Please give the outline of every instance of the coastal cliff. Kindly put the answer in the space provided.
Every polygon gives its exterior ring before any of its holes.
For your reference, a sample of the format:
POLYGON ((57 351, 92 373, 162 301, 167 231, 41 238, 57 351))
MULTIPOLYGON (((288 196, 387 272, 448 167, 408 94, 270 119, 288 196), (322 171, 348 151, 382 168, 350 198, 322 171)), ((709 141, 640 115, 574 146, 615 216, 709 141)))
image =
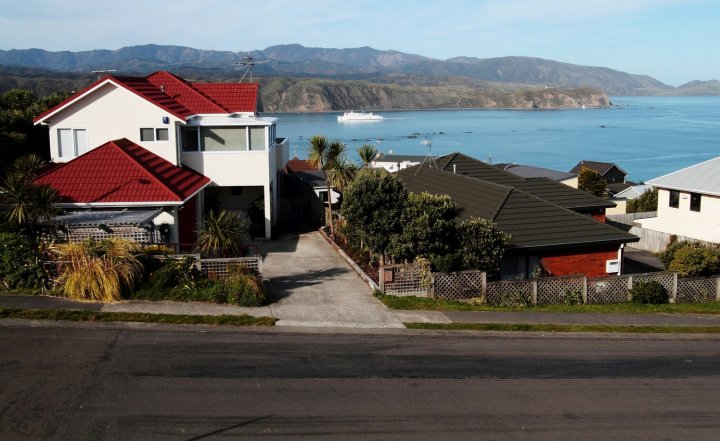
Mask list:
POLYGON ((481 108, 535 109, 581 108, 602 107, 611 105, 610 99, 604 92, 588 88, 578 88, 566 89, 538 87, 486 88, 461 85, 408 86, 393 84, 379 84, 363 81, 347 81, 312 79, 267 78, 261 81, 262 98, 265 112, 326 112, 356 109, 371 110, 481 108))

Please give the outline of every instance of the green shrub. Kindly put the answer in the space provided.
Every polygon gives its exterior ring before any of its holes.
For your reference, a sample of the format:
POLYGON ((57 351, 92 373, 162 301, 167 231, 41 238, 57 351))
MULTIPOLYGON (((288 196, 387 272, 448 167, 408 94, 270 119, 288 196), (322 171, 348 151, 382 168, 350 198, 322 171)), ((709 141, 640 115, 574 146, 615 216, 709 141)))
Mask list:
POLYGON ((669 302, 669 299, 667 290, 661 283, 654 281, 642 282, 635 283, 630 291, 633 303, 646 304, 665 304, 669 302))
POLYGON ((680 277, 707 276, 717 274, 720 270, 720 251, 706 246, 699 246, 684 246, 675 251, 673 260, 669 263, 669 270, 677 272, 680 277))
POLYGON ((23 288, 36 289, 47 285, 48 280, 47 275, 43 269, 38 245, 36 242, 21 234, 13 232, 4 232, 0 234, 0 280, 3 286, 9 288, 23 288))
POLYGON ((699 246, 699 244, 690 242, 682 241, 673 241, 667 246, 665 251, 659 254, 659 258, 664 265, 665 269, 669 269, 670 265, 675 257, 675 253, 680 249, 686 247, 692 247, 699 246))
POLYGON ((186 257, 181 260, 170 260, 158 269, 150 274, 148 281, 151 286, 159 288, 173 289, 174 288, 193 289, 201 279, 201 272, 197 269, 194 257, 186 257))
POLYGON ((576 290, 566 290, 563 296, 563 300, 564 304, 572 306, 573 305, 583 304, 583 299, 581 291, 576 290))

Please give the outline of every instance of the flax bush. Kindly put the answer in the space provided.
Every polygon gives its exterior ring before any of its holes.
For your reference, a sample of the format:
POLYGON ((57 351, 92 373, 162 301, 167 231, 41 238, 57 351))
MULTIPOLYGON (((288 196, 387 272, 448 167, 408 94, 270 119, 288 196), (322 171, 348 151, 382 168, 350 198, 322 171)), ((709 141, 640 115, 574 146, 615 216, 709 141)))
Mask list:
POLYGON ((53 250, 59 276, 54 281, 65 297, 75 300, 87 300, 109 302, 121 300, 123 294, 132 290, 136 283, 142 276, 143 268, 136 256, 138 249, 136 244, 124 239, 109 239, 101 241, 89 240, 81 242, 72 242, 54 245, 53 250))

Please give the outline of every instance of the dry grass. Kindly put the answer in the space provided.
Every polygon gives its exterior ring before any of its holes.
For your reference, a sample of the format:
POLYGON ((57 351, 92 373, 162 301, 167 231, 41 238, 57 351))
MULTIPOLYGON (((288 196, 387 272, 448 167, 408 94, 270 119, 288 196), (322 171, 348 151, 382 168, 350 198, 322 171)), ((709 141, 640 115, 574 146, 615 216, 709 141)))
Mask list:
POLYGON ((126 240, 118 239, 112 239, 101 242, 91 241, 75 242, 55 245, 53 249, 57 259, 59 275, 55 282, 62 287, 64 296, 73 300, 86 300, 108 302, 121 300, 124 290, 131 290, 142 274, 143 269, 142 265, 135 256, 137 249, 135 244, 126 240))

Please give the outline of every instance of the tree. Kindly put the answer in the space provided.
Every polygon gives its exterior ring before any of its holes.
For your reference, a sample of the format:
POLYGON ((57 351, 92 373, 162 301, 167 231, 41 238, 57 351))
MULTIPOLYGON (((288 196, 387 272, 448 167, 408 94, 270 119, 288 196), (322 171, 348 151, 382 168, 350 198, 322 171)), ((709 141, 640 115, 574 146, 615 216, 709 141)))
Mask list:
POLYGON ((345 183, 345 175, 341 171, 346 164, 345 155, 345 145, 338 141, 328 142, 327 138, 321 135, 315 135, 309 139, 308 156, 308 160, 312 166, 322 171, 326 182, 328 198, 328 205, 330 221, 330 235, 334 240, 334 228, 331 192, 331 182, 330 175, 339 182, 345 183), (334 170, 333 174, 328 172, 334 170))
POLYGON ((627 213, 648 212, 657 211, 658 199, 658 192, 657 187, 653 189, 648 189, 641 195, 637 198, 628 201, 627 206, 627 213))
POLYGON ((346 190, 342 208, 342 214, 369 250, 379 256, 381 265, 384 265, 386 252, 395 235, 401 234, 403 229, 402 218, 407 202, 407 191, 396 175, 392 175, 381 169, 367 169, 360 172, 346 190))
POLYGON ((195 244, 195 249, 202 254, 207 256, 228 257, 234 257, 243 255, 243 237, 248 231, 248 224, 246 220, 231 212, 223 210, 216 216, 215 211, 211 211, 205 216, 203 227, 195 244))
POLYGON ((459 230, 460 253, 463 261, 462 264, 465 269, 475 269, 484 271, 490 274, 495 274, 499 273, 502 259, 507 243, 511 240, 511 236, 497 229, 496 225, 491 221, 486 219, 470 218, 461 223, 459 230))
POLYGON ((0 202, 4 209, 7 220, 28 228, 31 234, 35 234, 38 224, 43 223, 50 224, 58 212, 56 205, 58 198, 57 192, 51 187, 47 185, 35 185, 34 180, 38 169, 43 165, 43 161, 35 155, 28 155, 17 159, 8 169, 5 177, 0 184, 0 202))
MULTIPOLYGON (((394 237, 387 252, 397 260, 406 260, 411 261, 418 257, 424 257, 430 260, 437 269, 440 265, 439 260, 448 255, 456 253, 457 247, 457 231, 455 220, 459 211, 448 195, 434 195, 424 192, 419 194, 409 192, 407 205, 402 215, 402 232, 394 237)), ((449 268, 441 268, 445 270, 449 268)))
POLYGON ((606 197, 607 193, 607 181, 596 171, 582 166, 578 175, 578 188, 589 193, 599 197, 606 197))
POLYGON ((374 160, 376 160, 381 154, 377 150, 377 148, 373 145, 365 144, 357 148, 357 152, 359 157, 361 161, 361 168, 369 168, 374 160))

